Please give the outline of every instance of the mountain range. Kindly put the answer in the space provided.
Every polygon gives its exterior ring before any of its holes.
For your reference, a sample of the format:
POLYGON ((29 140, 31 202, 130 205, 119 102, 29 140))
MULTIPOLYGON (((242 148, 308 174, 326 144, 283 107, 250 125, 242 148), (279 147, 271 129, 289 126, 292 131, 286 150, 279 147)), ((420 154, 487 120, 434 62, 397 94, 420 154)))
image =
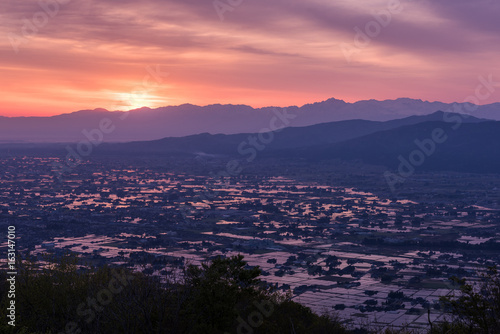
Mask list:
MULTIPOLYGON (((85 137, 77 143, 0 143, 0 155, 38 155, 67 157, 69 152, 73 152, 73 158, 79 152, 88 152, 82 158, 123 156, 144 159, 156 157, 182 156, 186 157, 207 156, 251 162, 257 158, 279 160, 283 163, 298 161, 309 163, 327 163, 332 160, 355 161, 367 164, 384 166, 392 170, 399 170, 401 175, 410 170, 449 171, 484 173, 500 173, 500 121, 470 116, 466 114, 438 111, 425 115, 417 115, 384 121, 356 119, 336 121, 303 126, 295 126, 295 117, 278 117, 275 109, 268 112, 276 119, 291 119, 290 126, 271 131, 273 121, 267 121, 267 126, 257 131, 232 134, 211 134, 207 132, 176 137, 170 136, 155 140, 130 141, 125 143, 91 142, 85 137)), ((102 110, 92 112, 76 113, 80 115, 101 116, 99 122, 111 115, 124 115, 116 112, 112 113, 102 110)), ((114 121, 108 119, 104 127, 109 130, 114 121)), ((65 117, 70 119, 76 115, 67 115, 53 118, 59 121, 65 117)), ((69 131, 63 128, 58 134, 69 131)), ((113 132, 105 131, 102 137, 113 132)), ((157 115, 164 113, 157 110, 157 115)), ((90 131, 95 135, 95 129, 90 131)))
POLYGON ((500 122, 496 121, 478 122, 465 122, 455 129, 453 123, 437 121, 414 124, 374 133, 331 145, 320 145, 303 149, 298 149, 279 152, 275 152, 273 156, 279 156, 289 159, 299 159, 310 162, 333 159, 351 161, 355 160, 366 164, 381 165, 393 170, 400 170, 402 175, 416 171, 449 171, 479 173, 500 173, 500 122))
POLYGON ((265 146, 266 151, 285 150, 289 149, 295 152, 301 152, 296 150, 302 148, 308 151, 312 148, 330 147, 331 144, 340 143, 383 131, 399 128, 403 126, 413 125, 428 122, 438 122, 452 115, 459 117, 463 123, 477 123, 489 121, 471 116, 464 119, 458 114, 449 114, 439 111, 428 115, 420 116, 412 116, 401 119, 382 122, 381 121, 353 120, 323 123, 304 127, 288 127, 275 132, 247 133, 225 135, 220 133, 214 135, 207 133, 182 137, 169 137, 151 141, 142 141, 123 143, 107 143, 100 145, 99 152, 133 152, 137 154, 166 153, 179 153, 221 155, 237 155, 239 151, 243 151, 248 147, 254 146, 258 147, 265 146), (256 144, 251 144, 253 138, 256 144))
MULTIPOLYGON (((109 125, 110 130, 103 135, 103 142, 123 142, 153 140, 169 137, 182 137, 204 133, 215 134, 228 134, 255 133, 267 129, 277 110, 283 110, 275 107, 255 108, 244 105, 216 105, 200 106, 185 104, 178 106, 163 107, 155 109, 144 108, 128 111, 108 111, 104 109, 86 110, 49 117, 0 117, 0 142, 8 143, 25 142, 43 142, 47 143, 66 142, 76 142, 87 139, 85 134, 99 129, 103 121, 109 125)), ((427 115, 440 110, 464 113, 471 108, 467 105, 456 103, 431 102, 405 98, 384 101, 368 100, 351 103, 332 98, 325 101, 301 106, 292 106, 285 108, 290 117, 287 126, 300 127, 340 121, 361 120, 382 122, 406 117, 427 115)), ((488 105, 476 106, 471 114, 476 117, 496 120, 500 120, 500 102, 488 105)))
POLYGON ((331 160, 359 161, 366 164, 381 165, 393 170, 448 171, 483 173, 500 173, 500 122, 477 118, 460 114, 439 111, 425 116, 413 116, 401 119, 382 122, 378 121, 356 120, 332 122, 303 127, 289 127, 277 132, 250 133, 229 135, 220 134, 212 135, 207 133, 179 138, 171 137, 153 141, 122 143, 105 143, 98 148, 97 155, 123 155, 141 157, 179 155, 226 157, 251 162, 257 157, 264 158, 279 159, 285 164, 289 161, 302 161, 308 163, 327 162, 331 160))

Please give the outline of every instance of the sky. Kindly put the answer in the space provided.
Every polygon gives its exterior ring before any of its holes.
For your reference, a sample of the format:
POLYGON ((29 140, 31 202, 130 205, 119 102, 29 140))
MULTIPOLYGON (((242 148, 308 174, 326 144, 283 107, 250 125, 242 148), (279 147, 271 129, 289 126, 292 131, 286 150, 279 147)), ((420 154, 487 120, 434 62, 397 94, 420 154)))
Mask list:
POLYGON ((188 103, 202 105, 218 103, 245 104, 255 107, 301 105, 325 100, 332 97, 350 102, 369 99, 383 100, 404 97, 443 102, 461 102, 475 91, 481 77, 491 77, 496 88, 480 104, 500 101, 500 32, 500 0, 389 0, 150 0, 1 0, 0 8, 0 116, 46 116, 88 109, 128 110, 144 106, 155 107, 188 103))

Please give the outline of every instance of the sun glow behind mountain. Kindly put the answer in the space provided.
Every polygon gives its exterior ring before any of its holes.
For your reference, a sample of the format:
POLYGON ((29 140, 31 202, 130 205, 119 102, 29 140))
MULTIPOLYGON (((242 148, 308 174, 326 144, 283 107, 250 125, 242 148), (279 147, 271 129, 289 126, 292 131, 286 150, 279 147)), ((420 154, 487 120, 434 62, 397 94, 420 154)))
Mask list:
POLYGON ((106 109, 113 110, 119 110, 126 111, 134 109, 138 109, 144 107, 153 108, 168 105, 168 100, 157 96, 150 95, 144 92, 138 91, 139 92, 127 93, 115 93, 116 99, 113 99, 117 102, 106 109))

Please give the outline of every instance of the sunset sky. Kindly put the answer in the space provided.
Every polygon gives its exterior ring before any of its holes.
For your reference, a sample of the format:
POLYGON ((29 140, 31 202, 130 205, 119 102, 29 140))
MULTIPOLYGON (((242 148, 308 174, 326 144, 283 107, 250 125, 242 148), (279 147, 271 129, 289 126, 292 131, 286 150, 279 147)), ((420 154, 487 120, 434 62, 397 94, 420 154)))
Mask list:
MULTIPOLYGON (((84 109, 105 108, 111 110, 126 110, 144 106, 155 107, 188 103, 203 105, 215 103, 247 104, 254 107, 299 105, 324 100, 333 97, 351 102, 367 99, 417 98, 431 101, 460 102, 473 93, 478 83, 478 77, 491 75, 500 83, 500 0, 433 0, 429 1, 325 0, 90 0, 2 0, 0 4, 0 116, 52 115, 84 109), (374 18, 376 12, 380 23, 374 18)), ((500 101, 500 84, 498 90, 480 104, 500 101)))

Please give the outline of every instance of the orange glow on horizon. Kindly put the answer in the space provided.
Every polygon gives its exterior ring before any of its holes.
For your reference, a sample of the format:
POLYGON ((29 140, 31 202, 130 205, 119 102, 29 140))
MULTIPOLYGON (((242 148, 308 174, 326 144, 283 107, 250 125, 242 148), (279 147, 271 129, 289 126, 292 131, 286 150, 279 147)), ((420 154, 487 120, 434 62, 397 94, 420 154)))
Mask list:
MULTIPOLYGON (((26 34, 25 19, 43 11, 37 1, 29 1, 21 7, 16 1, 3 2, 0 34, 9 38, 0 39, 0 116, 49 116, 99 108, 111 110, 128 110, 146 106, 152 108, 189 103, 197 105, 222 104, 244 104, 254 107, 303 105, 335 98, 350 102, 372 99, 382 100, 406 97, 431 101, 462 102, 476 90, 479 76, 493 75, 495 83, 500 81, 499 65, 500 37, 491 26, 497 25, 499 6, 493 5, 487 7, 461 2, 453 5, 453 9, 438 2, 405 2, 401 11, 391 17, 391 23, 375 34, 363 32, 368 22, 374 22, 373 12, 387 9, 387 1, 372 1, 360 0, 336 3, 324 0, 307 3, 297 0, 276 3, 262 0, 247 2, 227 12, 222 20, 211 4, 165 0, 152 0, 144 2, 129 2, 119 8, 110 3, 82 0, 61 5, 56 14, 30 34, 26 34), (473 17, 482 17, 482 25, 478 25, 473 17)), ((500 89, 496 89, 481 105, 500 101, 500 89)))

